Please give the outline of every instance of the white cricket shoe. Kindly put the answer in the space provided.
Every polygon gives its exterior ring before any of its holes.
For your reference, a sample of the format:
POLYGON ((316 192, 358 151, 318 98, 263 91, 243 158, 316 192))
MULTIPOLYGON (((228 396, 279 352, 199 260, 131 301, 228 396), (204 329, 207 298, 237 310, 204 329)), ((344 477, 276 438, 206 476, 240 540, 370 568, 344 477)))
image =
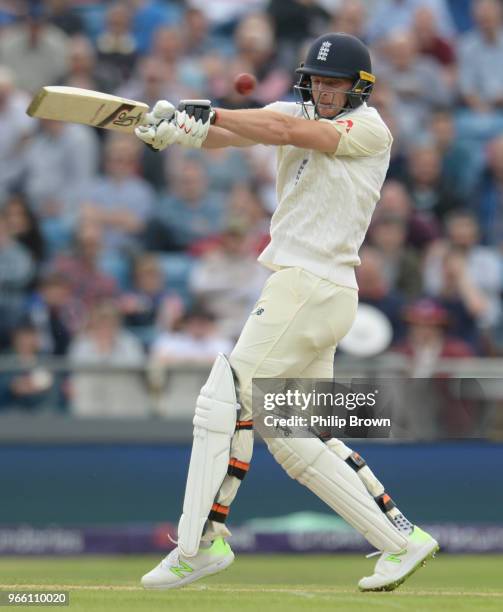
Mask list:
POLYGON ((222 538, 216 538, 210 547, 199 550, 195 557, 185 558, 179 552, 178 547, 174 549, 152 570, 141 578, 142 586, 147 589, 163 589, 178 588, 206 576, 214 574, 227 568, 234 560, 234 555, 228 543, 222 538))
POLYGON ((400 585, 429 559, 433 557, 439 549, 438 542, 427 533, 414 525, 413 532, 407 538, 409 543, 404 550, 395 553, 383 552, 377 562, 373 575, 361 579, 358 584, 360 591, 390 591, 395 589, 400 585))

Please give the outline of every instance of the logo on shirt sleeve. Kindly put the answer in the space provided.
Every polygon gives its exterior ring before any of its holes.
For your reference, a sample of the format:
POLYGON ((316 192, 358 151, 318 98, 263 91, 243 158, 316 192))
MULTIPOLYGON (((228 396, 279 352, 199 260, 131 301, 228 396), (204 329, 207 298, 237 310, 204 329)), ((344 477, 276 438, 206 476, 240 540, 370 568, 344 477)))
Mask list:
POLYGON ((337 124, 341 124, 346 126, 346 133, 349 133, 352 128, 354 124, 352 120, 351 119, 348 119, 344 120, 337 120, 336 122, 337 124))

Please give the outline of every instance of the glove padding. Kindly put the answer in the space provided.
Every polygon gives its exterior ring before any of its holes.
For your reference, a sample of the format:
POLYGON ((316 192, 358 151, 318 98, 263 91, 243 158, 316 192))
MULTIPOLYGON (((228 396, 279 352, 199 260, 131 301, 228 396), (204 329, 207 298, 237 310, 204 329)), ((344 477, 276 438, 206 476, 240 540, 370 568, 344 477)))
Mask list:
POLYGON ((155 105, 152 112, 146 114, 142 125, 135 129, 136 136, 155 151, 160 151, 172 144, 180 144, 187 147, 200 148, 207 136, 214 112, 209 100, 181 100, 177 109, 166 100, 160 100, 155 105))
POLYGON ((205 140, 209 130, 214 112, 212 108, 210 100, 181 100, 176 111, 174 121, 178 130, 177 143, 181 144, 188 147, 200 148, 205 140))
POLYGON ((142 124, 135 129, 136 136, 151 148, 156 151, 161 151, 171 144, 174 144, 177 140, 177 136, 178 132, 176 126, 172 121, 176 112, 174 105, 165 100, 159 100, 155 105, 150 113, 146 114, 142 124))

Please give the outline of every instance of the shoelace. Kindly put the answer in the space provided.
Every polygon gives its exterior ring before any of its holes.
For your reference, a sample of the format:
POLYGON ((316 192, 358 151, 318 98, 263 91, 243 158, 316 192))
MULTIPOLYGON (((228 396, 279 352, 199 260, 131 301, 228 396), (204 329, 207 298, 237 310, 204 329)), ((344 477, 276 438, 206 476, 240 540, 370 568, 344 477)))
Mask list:
POLYGON ((379 555, 382 555, 383 553, 383 551, 376 550, 378 551, 375 551, 366 555, 366 556, 364 557, 369 558, 379 555))

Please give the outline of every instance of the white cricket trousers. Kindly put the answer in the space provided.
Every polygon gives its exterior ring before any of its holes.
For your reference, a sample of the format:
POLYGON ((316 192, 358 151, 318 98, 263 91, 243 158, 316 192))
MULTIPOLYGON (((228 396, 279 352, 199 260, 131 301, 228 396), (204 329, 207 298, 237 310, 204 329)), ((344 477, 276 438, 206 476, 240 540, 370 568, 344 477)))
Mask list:
MULTIPOLYGON (((341 286, 297 267, 291 267, 275 272, 268 278, 261 295, 246 323, 230 357, 230 362, 239 381, 241 410, 238 424, 250 423, 252 416, 252 378, 332 378, 334 353, 339 340, 347 334, 354 320, 358 303, 358 291, 353 288, 341 286)), ((228 513, 228 509, 238 490, 241 480, 235 476, 226 475, 218 494, 203 537, 205 541, 212 540, 218 535, 231 535, 223 521, 228 513), (211 520, 212 515, 221 520, 211 520)), ((253 447, 253 432, 245 427, 237 429, 231 444, 231 458, 242 472, 247 470, 251 459, 253 447)))

